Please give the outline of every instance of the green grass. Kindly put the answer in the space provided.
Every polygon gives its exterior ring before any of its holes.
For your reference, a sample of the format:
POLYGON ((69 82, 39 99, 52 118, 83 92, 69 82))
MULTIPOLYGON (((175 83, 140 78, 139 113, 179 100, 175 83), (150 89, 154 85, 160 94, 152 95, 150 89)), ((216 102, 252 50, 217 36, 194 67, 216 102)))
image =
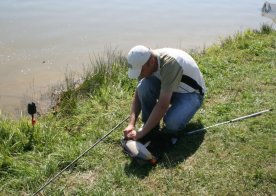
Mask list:
MULTIPOLYGON (((55 181, 44 189, 43 195, 184 195, 272 195, 276 193, 275 148, 275 136, 276 120, 275 116, 276 74, 276 31, 265 24, 260 30, 248 30, 222 40, 220 44, 210 47, 199 53, 192 54, 198 63, 203 73, 208 89, 207 95, 203 106, 188 125, 186 130, 191 130, 270 108, 275 110, 257 117, 211 129, 207 132, 182 138, 171 151, 167 153, 156 167, 146 166, 141 167, 133 162, 122 152, 119 141, 122 136, 122 131, 126 123, 82 158, 78 162, 55 181)), ((127 69, 126 60, 119 52, 106 52, 107 57, 99 57, 94 64, 96 68, 86 70, 83 84, 76 86, 68 76, 66 81, 67 91, 62 94, 61 101, 56 107, 56 111, 38 118, 38 122, 33 130, 28 118, 15 121, 0 115, 0 195, 23 195, 32 193, 94 143, 129 114, 131 102, 136 82, 127 78, 127 69)))

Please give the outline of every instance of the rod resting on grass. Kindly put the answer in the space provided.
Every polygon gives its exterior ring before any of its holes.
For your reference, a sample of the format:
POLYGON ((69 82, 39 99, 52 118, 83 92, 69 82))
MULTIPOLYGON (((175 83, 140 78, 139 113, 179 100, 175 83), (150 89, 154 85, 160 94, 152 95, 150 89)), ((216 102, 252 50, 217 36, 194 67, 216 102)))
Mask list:
POLYGON ((226 121, 213 125, 203 128, 188 132, 188 133, 185 134, 187 135, 191 135, 199 132, 206 131, 208 129, 222 125, 234 122, 243 120, 249 118, 258 116, 262 114, 273 110, 274 109, 268 109, 255 113, 240 117, 227 121, 226 121))
MULTIPOLYGON (((102 141, 108 136, 116 129, 124 123, 129 117, 127 117, 118 124, 110 131, 90 147, 86 150, 68 165, 58 173, 52 178, 45 183, 40 189, 33 194, 33 196, 37 195, 40 191, 41 191, 52 182, 66 170, 79 160, 79 159, 87 153, 98 144, 102 141)), ((191 135, 198 132, 205 131, 210 128, 216 127, 221 125, 234 122, 243 120, 248 118, 255 117, 262 114, 267 112, 272 111, 272 109, 269 109, 265 110, 255 113, 240 117, 227 121, 216 124, 208 127, 195 130, 187 133, 186 135, 191 135)))
POLYGON ((33 195, 34 196, 36 195, 52 182, 66 170, 79 160, 79 159, 87 153, 98 144, 102 141, 108 136, 116 129, 124 123, 129 117, 127 117, 123 120, 113 128, 105 135, 101 138, 99 140, 86 150, 74 160, 68 165, 58 173, 52 178, 45 183, 40 189, 36 191, 33 195))

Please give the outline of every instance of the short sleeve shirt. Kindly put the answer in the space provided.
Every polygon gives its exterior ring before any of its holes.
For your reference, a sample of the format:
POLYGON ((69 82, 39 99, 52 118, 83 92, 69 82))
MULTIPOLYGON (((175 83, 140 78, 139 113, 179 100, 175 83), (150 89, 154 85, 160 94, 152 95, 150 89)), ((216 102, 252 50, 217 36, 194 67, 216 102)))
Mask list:
POLYGON ((204 94, 206 90, 205 84, 202 73, 200 71, 198 66, 194 60, 190 55, 185 52, 181 50, 169 48, 158 49, 154 50, 158 57, 158 61, 159 67, 158 71, 153 75, 157 76, 161 81, 161 91, 166 91, 184 93, 198 92, 198 90, 181 81, 183 76, 187 76, 195 81, 202 89, 204 94))
POLYGON ((161 90, 164 91, 175 91, 177 90, 182 77, 183 73, 181 66, 179 65, 175 59, 167 55, 163 55, 165 56, 161 56, 160 61, 160 65, 161 65, 160 69, 161 83, 161 90))

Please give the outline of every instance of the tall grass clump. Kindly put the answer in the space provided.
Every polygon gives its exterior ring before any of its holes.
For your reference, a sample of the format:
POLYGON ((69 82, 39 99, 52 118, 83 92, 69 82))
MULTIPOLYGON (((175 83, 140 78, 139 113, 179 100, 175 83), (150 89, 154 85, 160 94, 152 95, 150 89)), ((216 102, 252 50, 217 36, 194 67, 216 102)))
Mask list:
POLYGON ((78 106, 80 100, 90 97, 98 98, 101 103, 105 104, 107 109, 109 103, 107 94, 109 94, 108 90, 116 90, 114 89, 107 89, 111 86, 117 86, 122 89, 133 90, 133 86, 125 73, 127 69, 127 63, 125 57, 119 52, 115 50, 110 49, 105 52, 106 56, 94 56, 93 60, 91 60, 91 66, 85 68, 85 72, 81 83, 75 83, 71 73, 66 76, 66 88, 67 90, 60 95, 60 102, 58 103, 60 112, 60 114, 66 115, 73 114, 75 110, 78 106))
POLYGON ((264 34, 268 34, 272 32, 273 32, 273 26, 272 25, 264 24, 261 26, 260 33, 264 34))

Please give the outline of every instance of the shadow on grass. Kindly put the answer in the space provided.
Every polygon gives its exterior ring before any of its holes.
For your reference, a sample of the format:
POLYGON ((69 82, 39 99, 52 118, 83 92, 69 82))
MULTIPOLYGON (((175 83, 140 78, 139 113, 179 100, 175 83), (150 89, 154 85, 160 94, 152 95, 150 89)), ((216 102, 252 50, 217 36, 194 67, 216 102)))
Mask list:
POLYGON ((198 132, 191 135, 186 135, 188 132, 203 128, 204 126, 199 122, 196 123, 192 123, 188 124, 184 132, 182 133, 181 133, 179 141, 172 147, 169 151, 165 152, 163 158, 158 162, 168 168, 173 167, 174 167, 180 163, 181 163, 194 154, 198 149, 204 140, 205 135, 205 131, 198 132))
MULTIPOLYGON (((203 125, 199 122, 193 123, 193 122, 188 124, 185 130, 179 135, 179 139, 177 143, 173 146, 166 150, 160 155, 160 160, 159 158, 158 164, 167 168, 175 167, 176 166, 180 163, 181 163, 194 154, 200 146, 204 140, 205 135, 205 131, 196 133, 188 136, 186 133, 195 130, 203 128, 203 125)), ((149 164, 145 165, 141 165, 139 164, 134 160, 132 160, 130 164, 126 164, 125 169, 125 173, 128 175, 134 175, 141 179, 145 178, 154 167, 149 164)))
POLYGON ((131 159, 133 160, 129 163, 131 164, 126 164, 125 167, 125 172, 129 177, 129 175, 133 175, 141 179, 142 179, 148 176, 149 172, 155 167, 149 164, 143 165, 138 164, 135 160, 131 159))

